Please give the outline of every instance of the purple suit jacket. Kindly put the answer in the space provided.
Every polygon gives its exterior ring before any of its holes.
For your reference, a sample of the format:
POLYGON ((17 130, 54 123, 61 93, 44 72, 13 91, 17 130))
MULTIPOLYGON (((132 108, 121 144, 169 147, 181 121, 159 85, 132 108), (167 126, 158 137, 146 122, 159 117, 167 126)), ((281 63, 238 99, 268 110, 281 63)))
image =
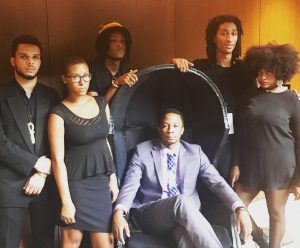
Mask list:
MULTIPOLYGON (((141 143, 136 148, 128 168, 124 182, 117 200, 116 205, 122 204, 126 211, 132 208, 138 208, 148 203, 155 201, 160 200, 162 193, 163 177, 161 153, 161 144, 159 138, 141 143)), ((181 140, 180 144, 178 164, 181 194, 190 198, 195 203, 196 207, 200 209, 200 201, 197 189, 197 181, 199 180, 205 183, 210 190, 216 194, 231 210, 232 204, 240 200, 237 195, 220 175, 204 153, 199 145, 188 143, 181 140)))

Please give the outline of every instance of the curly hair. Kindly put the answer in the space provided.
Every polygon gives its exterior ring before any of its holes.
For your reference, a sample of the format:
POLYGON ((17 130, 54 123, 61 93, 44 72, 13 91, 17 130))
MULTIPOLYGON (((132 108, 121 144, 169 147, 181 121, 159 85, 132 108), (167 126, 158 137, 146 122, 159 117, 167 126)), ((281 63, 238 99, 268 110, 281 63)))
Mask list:
POLYGON ((241 38, 243 34, 243 31, 241 22, 239 18, 233 15, 220 15, 215 17, 209 21, 206 30, 206 51, 208 59, 209 60, 214 63, 216 62, 216 50, 215 37, 220 26, 221 25, 228 22, 230 23, 234 23, 236 25, 238 33, 238 39, 235 47, 232 54, 232 59, 231 63, 233 64, 241 55, 241 38))
POLYGON ((129 61, 129 57, 131 48, 131 37, 130 33, 127 29, 122 26, 115 26, 117 27, 112 27, 105 30, 98 35, 95 42, 95 48, 97 52, 98 56, 98 59, 103 62, 106 59, 109 48, 111 34, 115 32, 119 32, 123 34, 125 38, 126 46, 126 50, 125 55, 121 62, 122 63, 126 61, 129 61))
POLYGON ((282 80, 287 83, 299 70, 299 62, 300 60, 297 52, 294 47, 289 44, 284 44, 280 45, 272 43, 268 43, 268 44, 260 46, 253 46, 248 49, 244 58, 245 63, 246 67, 255 78, 259 71, 263 69, 274 74, 275 78, 278 80, 282 80))

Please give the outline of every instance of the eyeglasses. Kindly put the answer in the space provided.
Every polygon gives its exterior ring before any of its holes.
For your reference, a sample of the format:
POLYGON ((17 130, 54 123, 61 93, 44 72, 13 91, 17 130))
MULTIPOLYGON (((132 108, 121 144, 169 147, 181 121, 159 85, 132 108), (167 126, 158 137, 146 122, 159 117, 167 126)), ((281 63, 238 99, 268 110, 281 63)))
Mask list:
POLYGON ((74 83, 79 83, 81 80, 82 78, 84 82, 89 82, 91 80, 92 76, 92 74, 88 74, 81 76, 77 75, 69 76, 65 75, 65 77, 70 78, 73 84, 74 83))

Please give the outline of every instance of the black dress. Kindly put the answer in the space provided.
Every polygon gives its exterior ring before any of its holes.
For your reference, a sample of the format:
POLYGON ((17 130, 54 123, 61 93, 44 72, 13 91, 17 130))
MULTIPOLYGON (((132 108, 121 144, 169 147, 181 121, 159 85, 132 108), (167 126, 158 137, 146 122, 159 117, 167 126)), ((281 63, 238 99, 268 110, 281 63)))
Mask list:
POLYGON ((240 176, 239 183, 255 189, 268 191, 278 189, 288 189, 293 181, 300 186, 300 104, 294 93, 290 91, 286 91, 279 93, 275 93, 267 92, 261 89, 258 89, 246 96, 239 115, 237 133, 238 142, 237 147, 239 155, 240 176))
POLYGON ((67 228, 98 232, 111 232, 111 220, 112 208, 111 197, 109 187, 109 174, 114 173, 115 169, 113 161, 106 139, 108 135, 109 128, 105 110, 107 103, 103 97, 94 97, 99 107, 99 113, 96 117, 88 119, 82 118, 76 115, 62 103, 56 106, 51 112, 58 115, 64 120, 65 134, 65 164, 67 169, 69 186, 71 197, 76 209, 75 218, 75 224, 67 225, 60 220, 58 224, 67 228))

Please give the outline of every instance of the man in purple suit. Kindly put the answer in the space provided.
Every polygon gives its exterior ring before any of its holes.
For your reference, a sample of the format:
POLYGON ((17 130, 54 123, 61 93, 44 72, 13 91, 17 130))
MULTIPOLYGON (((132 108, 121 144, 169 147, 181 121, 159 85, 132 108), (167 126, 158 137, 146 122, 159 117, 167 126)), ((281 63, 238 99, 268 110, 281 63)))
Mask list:
POLYGON ((131 217, 137 225, 143 232, 155 234, 171 233, 178 247, 184 248, 188 247, 217 248, 222 246, 211 226, 200 212, 200 201, 196 187, 198 180, 204 182, 212 192, 216 194, 223 202, 237 214, 237 224, 238 230, 243 232, 244 238, 248 239, 252 229, 250 218, 246 208, 236 194, 211 164, 199 145, 191 144, 180 140, 184 130, 184 123, 182 114, 177 109, 168 109, 161 115, 159 131, 161 138, 144 142, 137 146, 130 163, 124 182, 117 200, 113 218, 113 230, 115 238, 124 244, 123 231, 129 238, 130 234, 128 224, 124 217, 131 208, 131 217))

